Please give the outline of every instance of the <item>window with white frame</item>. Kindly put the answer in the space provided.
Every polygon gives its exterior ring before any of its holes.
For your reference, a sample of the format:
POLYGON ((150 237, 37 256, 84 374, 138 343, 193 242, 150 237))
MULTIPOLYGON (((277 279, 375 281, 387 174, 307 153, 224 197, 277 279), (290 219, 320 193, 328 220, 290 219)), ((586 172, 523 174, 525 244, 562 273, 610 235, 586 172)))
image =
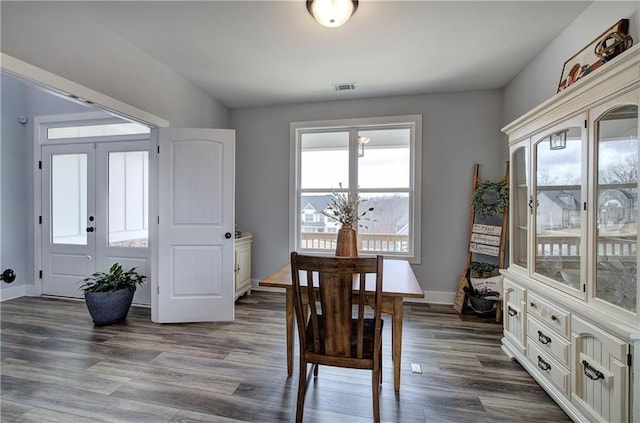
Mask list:
POLYGON ((313 122, 299 122, 291 124, 292 157, 291 212, 293 217, 291 232, 292 249, 304 252, 329 253, 335 251, 335 244, 340 224, 323 215, 335 193, 349 193, 360 196, 363 200, 360 205, 361 212, 373 207, 358 224, 358 247, 361 254, 379 254, 409 258, 414 262, 420 262, 420 209, 421 115, 406 116, 313 122), (309 213, 318 216, 314 223, 309 220, 309 213))

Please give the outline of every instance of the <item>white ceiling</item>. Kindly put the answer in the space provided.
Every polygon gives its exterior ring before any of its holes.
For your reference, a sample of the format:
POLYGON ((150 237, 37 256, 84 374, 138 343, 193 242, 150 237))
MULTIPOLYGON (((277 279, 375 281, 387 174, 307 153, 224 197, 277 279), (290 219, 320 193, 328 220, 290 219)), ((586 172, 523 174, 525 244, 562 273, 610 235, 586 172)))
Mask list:
POLYGON ((361 0, 357 12, 343 27, 323 28, 306 12, 305 0, 273 1, 237 1, 202 1, 78 2, 74 4, 144 51, 193 82, 230 108, 354 98, 502 88, 592 2, 578 1, 389 1, 361 0), (357 90, 348 92, 336 92, 332 85, 337 83, 357 83, 357 90))

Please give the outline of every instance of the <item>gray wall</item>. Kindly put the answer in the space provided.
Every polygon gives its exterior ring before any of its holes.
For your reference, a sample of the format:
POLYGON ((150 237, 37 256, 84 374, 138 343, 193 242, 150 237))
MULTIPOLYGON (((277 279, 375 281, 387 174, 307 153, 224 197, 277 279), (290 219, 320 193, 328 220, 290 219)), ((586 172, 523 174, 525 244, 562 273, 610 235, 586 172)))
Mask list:
POLYGON ((621 18, 629 19, 629 32, 636 44, 640 42, 640 2, 636 1, 627 2, 605 1, 598 1, 589 6, 585 11, 516 76, 505 88, 503 100, 503 121, 505 125, 556 94, 564 63, 621 18))
POLYGON ((235 109, 231 111, 231 126, 237 130, 237 157, 236 222, 240 230, 252 232, 254 236, 253 246, 252 275, 253 279, 261 279, 286 264, 288 260, 289 208, 289 122, 298 121, 419 114, 423 115, 422 194, 422 263, 413 267, 424 291, 454 292, 466 259, 473 164, 481 162, 480 173, 483 179, 496 179, 504 175, 505 167, 502 157, 503 142, 500 132, 502 90, 492 90, 464 93, 423 95, 312 103, 258 108, 235 109))
POLYGON ((0 289, 20 286, 31 280, 26 269, 32 270, 27 264, 28 256, 27 217, 25 212, 28 208, 28 203, 26 182, 31 168, 29 164, 28 146, 30 137, 28 126, 18 123, 18 116, 28 116, 26 97, 22 86, 18 84, 5 84, 3 79, 0 86, 1 100, 0 165, 1 218, 0 223, 0 272, 11 267, 16 273, 16 279, 12 284, 0 283, 0 289))
POLYGON ((72 2, 14 2, 0 1, 2 51, 14 57, 170 121, 170 125, 176 127, 201 127, 228 128, 228 111, 226 107, 184 78, 77 8, 72 2))
POLYGON ((86 107, 73 103, 6 75, 0 73, 0 85, 2 101, 0 148, 2 153, 0 157, 1 180, 0 201, 2 208, 0 230, 2 247, 0 251, 0 272, 9 267, 16 271, 16 281, 11 284, 4 283, 0 284, 0 289, 14 289, 20 286, 33 284, 33 238, 34 206, 33 202, 34 172, 35 168, 33 151, 34 145, 33 136, 34 132, 33 128, 34 116, 84 112, 91 111, 86 107), (28 119, 28 124, 21 124, 17 121, 22 115, 28 119))
MULTIPOLYGON (((74 7, 72 2, 13 2, 1 1, 0 39, 2 52, 168 120, 173 127, 204 127, 229 128, 229 112, 226 107, 187 80, 95 20, 74 7)), ((32 285, 33 261, 33 169, 31 159, 33 155, 32 129, 33 115, 68 113, 74 106, 55 97, 42 96, 39 90, 22 91, 19 87, 11 88, 2 78, 2 137, 0 162, 2 188, 0 203, 2 210, 0 265, 16 269, 19 279, 11 285, 0 283, 1 289, 18 287, 22 284, 32 285), (16 115, 30 116, 29 125, 22 126, 16 123, 16 115)))

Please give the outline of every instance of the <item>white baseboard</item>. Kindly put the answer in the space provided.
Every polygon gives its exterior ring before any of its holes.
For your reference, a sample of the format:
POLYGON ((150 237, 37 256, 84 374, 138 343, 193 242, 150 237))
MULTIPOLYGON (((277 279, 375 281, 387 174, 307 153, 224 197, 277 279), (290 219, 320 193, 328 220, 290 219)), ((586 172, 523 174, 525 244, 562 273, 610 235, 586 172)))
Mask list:
POLYGON ((456 293, 454 292, 428 291, 424 291, 424 298, 420 299, 416 298, 407 298, 403 301, 408 302, 412 302, 433 304, 446 305, 453 305, 455 299, 456 293))
MULTIPOLYGON (((403 301, 407 302, 422 303, 448 305, 453 305, 455 300, 456 292, 425 291, 424 292, 424 298, 421 299, 417 298, 407 298, 403 301)), ((259 286, 259 280, 252 280, 252 290, 272 292, 282 292, 284 293, 282 289, 278 288, 268 287, 263 287, 259 286)))
POLYGON ((15 286, 8 286, 0 289, 0 302, 1 302, 17 298, 22 297, 26 295, 26 285, 17 285, 15 286))

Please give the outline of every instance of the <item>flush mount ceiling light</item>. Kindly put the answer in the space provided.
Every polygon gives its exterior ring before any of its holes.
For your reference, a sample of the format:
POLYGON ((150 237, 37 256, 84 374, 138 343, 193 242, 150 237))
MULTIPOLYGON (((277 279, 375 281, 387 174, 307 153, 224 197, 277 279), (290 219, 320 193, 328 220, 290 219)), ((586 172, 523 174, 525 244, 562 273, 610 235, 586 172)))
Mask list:
POLYGON ((358 7, 358 0, 307 0, 306 4, 308 12, 315 18, 317 22, 326 27, 337 27, 345 24, 355 12, 358 7))

